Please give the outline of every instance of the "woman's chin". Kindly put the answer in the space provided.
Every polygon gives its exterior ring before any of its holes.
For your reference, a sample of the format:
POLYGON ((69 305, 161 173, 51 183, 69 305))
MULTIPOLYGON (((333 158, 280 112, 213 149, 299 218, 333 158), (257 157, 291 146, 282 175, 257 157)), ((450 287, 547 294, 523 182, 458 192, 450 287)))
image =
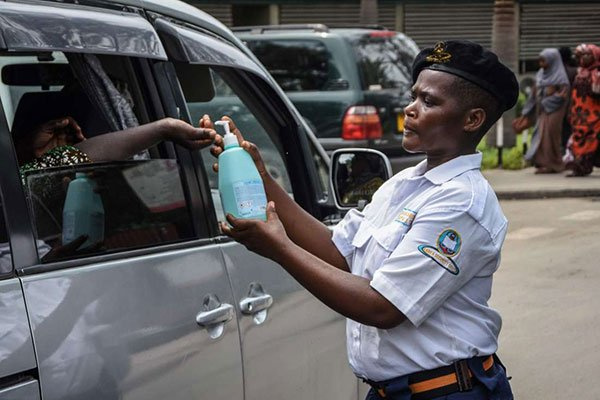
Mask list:
POLYGON ((420 143, 416 135, 412 134, 411 135, 407 137, 407 135, 403 136, 402 145, 402 146, 407 152, 412 153, 417 153, 421 152, 420 145, 420 143))

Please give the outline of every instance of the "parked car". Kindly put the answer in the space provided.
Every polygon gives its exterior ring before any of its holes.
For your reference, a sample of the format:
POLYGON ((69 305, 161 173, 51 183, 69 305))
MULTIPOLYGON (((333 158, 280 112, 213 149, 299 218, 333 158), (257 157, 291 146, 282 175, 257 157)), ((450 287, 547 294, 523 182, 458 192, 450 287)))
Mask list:
POLYGON ((135 159, 33 170, 21 177, 13 143, 17 125, 69 115, 75 118, 89 137, 169 116, 197 124, 200 115, 232 115, 242 131, 262 148, 271 172, 306 211, 324 220, 334 220, 339 212, 328 199, 327 155, 280 88, 247 48, 221 23, 194 7, 176 0, 73 1, 0 2, 0 99, 3 111, 0 115, 0 399, 173 399, 286 399, 290 400, 357 399, 359 383, 348 367, 344 340, 345 320, 310 295, 278 265, 251 252, 221 234, 217 222, 223 219, 209 149, 193 152, 165 141, 135 159), (104 212, 104 241, 97 245, 44 258, 48 250, 61 245, 66 189, 76 176, 87 176, 95 181, 104 212))
POLYGON ((304 25, 283 25, 236 27, 232 30, 254 53, 274 77, 313 129, 322 145, 329 152, 342 147, 368 147, 380 150, 389 156, 409 156, 401 147, 404 122, 404 107, 410 102, 411 72, 412 63, 419 49, 414 41, 404 34, 376 26, 356 27, 330 27, 320 24, 304 25))

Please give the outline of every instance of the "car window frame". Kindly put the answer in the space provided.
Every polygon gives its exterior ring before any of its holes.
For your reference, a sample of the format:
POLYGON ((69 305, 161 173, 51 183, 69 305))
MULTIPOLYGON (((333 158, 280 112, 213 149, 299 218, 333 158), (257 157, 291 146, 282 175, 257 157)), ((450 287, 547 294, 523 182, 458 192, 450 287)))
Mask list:
MULTIPOLYGON (((206 37, 215 40, 210 34, 187 23, 177 21, 171 18, 157 16, 154 21, 160 36, 165 41, 164 35, 171 35, 164 44, 168 57, 174 61, 208 66, 219 69, 231 78, 227 83, 242 89, 243 95, 234 88, 237 95, 268 133, 270 126, 275 126, 276 132, 284 149, 284 154, 281 155, 287 167, 295 199, 303 208, 313 215, 321 218, 323 197, 318 175, 314 163, 305 161, 311 160, 312 154, 309 147, 307 134, 302 131, 306 128, 299 114, 289 111, 293 106, 286 98, 284 93, 264 68, 232 43, 217 38, 220 51, 233 53, 240 63, 236 64, 235 59, 230 59, 225 62, 217 63, 213 60, 194 58, 192 53, 181 50, 186 47, 176 29, 185 29, 197 37, 200 43, 206 37), (295 129, 294 133, 285 134, 285 128, 295 129), (271 112, 274 108, 278 112, 271 112)), ((182 90, 178 83, 171 82, 172 89, 180 93, 178 107, 186 112, 185 118, 190 118, 182 90)), ((212 231, 219 240, 224 239, 214 218, 212 231)), ((201 173, 198 178, 204 188, 210 188, 207 177, 201 173)), ((203 171, 202 159, 197 158, 197 168, 203 171)), ((209 200, 212 207, 211 212, 216 214, 212 200, 209 200)))

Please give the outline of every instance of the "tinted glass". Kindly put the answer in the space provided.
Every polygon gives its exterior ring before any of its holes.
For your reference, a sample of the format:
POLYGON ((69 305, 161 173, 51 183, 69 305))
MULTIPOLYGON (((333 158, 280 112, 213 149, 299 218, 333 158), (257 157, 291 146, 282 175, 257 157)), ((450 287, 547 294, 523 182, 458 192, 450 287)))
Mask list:
POLYGON ((377 31, 370 34, 353 37, 350 40, 355 51, 363 84, 363 89, 367 90, 390 89, 396 88, 407 89, 412 81, 411 74, 412 64, 419 48, 412 41, 401 35, 386 31, 377 31))
POLYGON ((247 41, 247 45, 265 66, 285 91, 327 91, 347 89, 348 84, 334 63, 328 50, 321 42, 313 40, 262 40, 258 41, 247 41))
POLYGON ((116 117, 110 104, 99 104, 90 100, 90 95, 108 90, 122 105, 119 111, 129 126, 137 126, 141 115, 147 115, 138 80, 129 71, 128 57, 106 57, 97 59, 96 69, 104 69, 105 79, 102 86, 86 84, 78 80, 80 64, 70 62, 62 53, 52 55, 26 56, 11 54, 0 56, 0 64, 3 79, 0 83, 0 95, 8 121, 12 122, 11 131, 37 239, 38 252, 42 263, 168 243, 194 237, 190 214, 184 193, 178 162, 174 159, 150 159, 148 151, 126 155, 127 151, 117 151, 126 145, 117 139, 114 154, 105 141, 92 140, 119 129, 110 129, 104 116, 116 117), (102 155, 98 160, 76 148, 83 140, 72 125, 61 129, 54 121, 63 121, 69 116, 81 128, 80 134, 87 139, 88 150, 102 155), (88 147, 95 142, 98 148, 88 147))

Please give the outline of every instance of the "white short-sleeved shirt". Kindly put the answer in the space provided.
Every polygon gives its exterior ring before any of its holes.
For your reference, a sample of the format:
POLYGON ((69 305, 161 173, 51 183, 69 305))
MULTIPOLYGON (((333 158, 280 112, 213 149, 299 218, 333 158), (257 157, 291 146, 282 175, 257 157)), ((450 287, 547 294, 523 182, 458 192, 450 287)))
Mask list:
POLYGON ((482 153, 458 157, 426 172, 426 161, 397 174, 381 186, 362 213, 352 209, 334 230, 333 242, 347 261, 352 273, 370 279, 371 286, 398 308, 409 319, 395 328, 384 330, 347 320, 347 344, 349 361, 355 373, 359 376, 378 381, 448 365, 457 360, 495 353, 502 319, 487 303, 491 295, 492 275, 499 265, 501 248, 508 225, 494 192, 480 172, 482 153))

